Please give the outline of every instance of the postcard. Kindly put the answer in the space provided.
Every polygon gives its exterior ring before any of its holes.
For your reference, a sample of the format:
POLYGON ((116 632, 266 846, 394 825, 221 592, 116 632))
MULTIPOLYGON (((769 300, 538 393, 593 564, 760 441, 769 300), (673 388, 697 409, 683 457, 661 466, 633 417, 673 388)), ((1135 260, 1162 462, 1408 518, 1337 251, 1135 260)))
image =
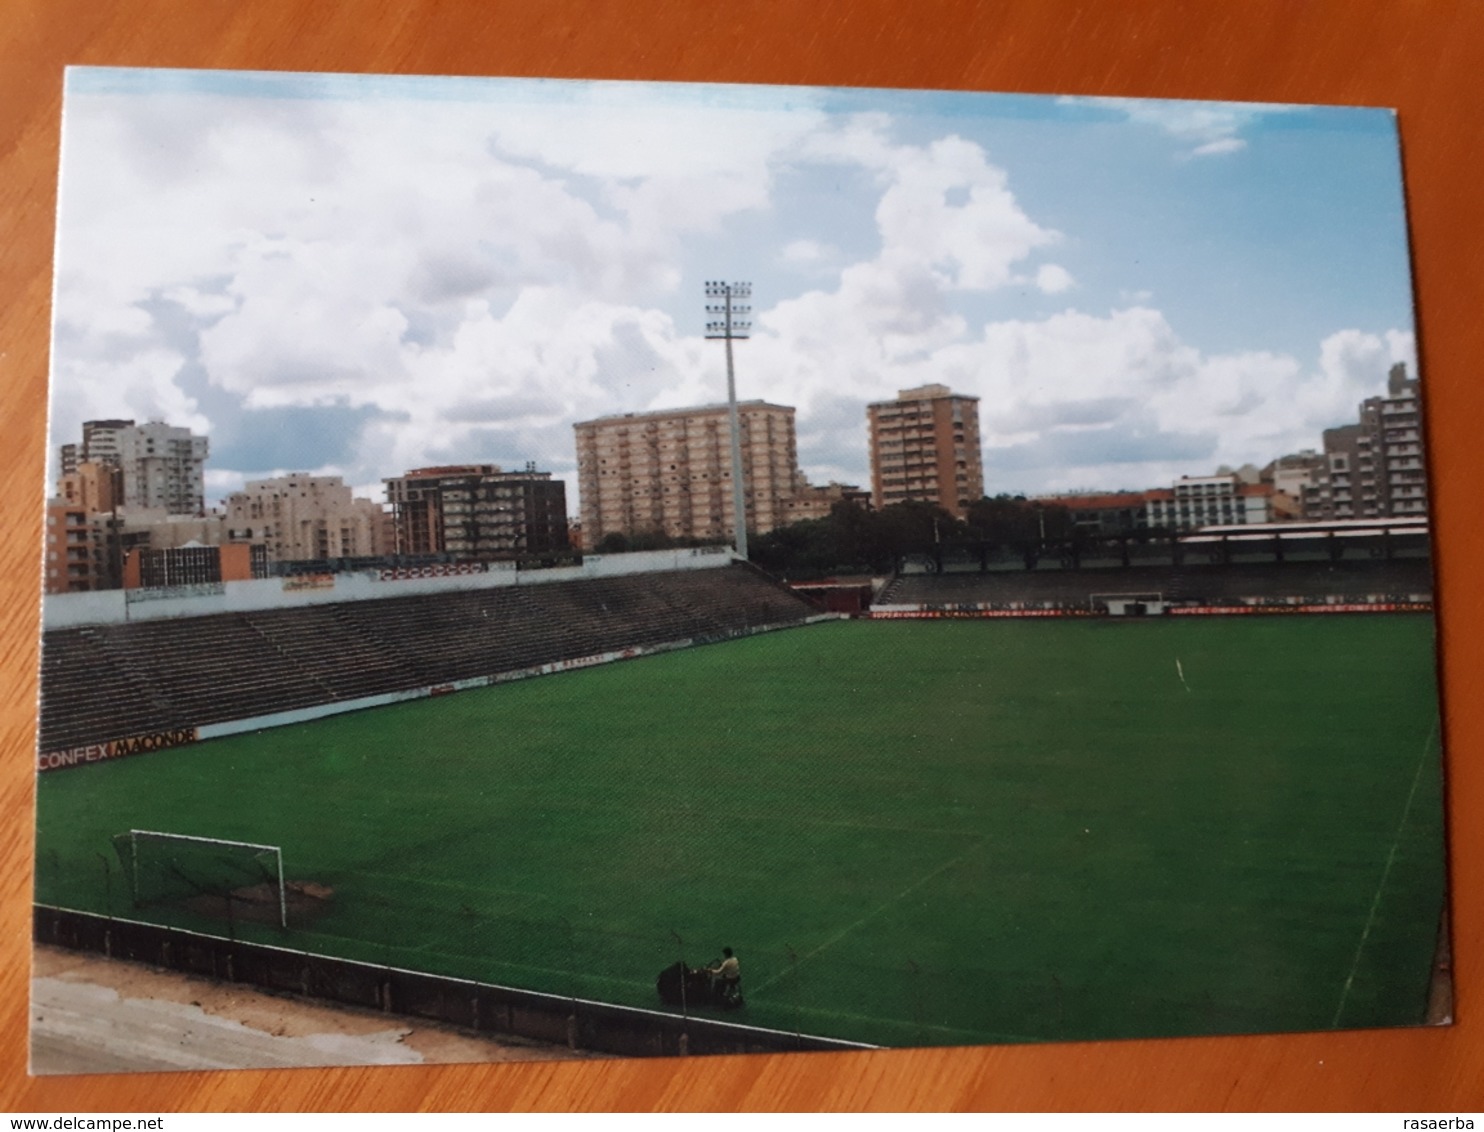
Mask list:
POLYGON ((862 89, 74 68, 65 81, 46 494, 31 1061, 35 1074, 1052 1042, 1427 1025, 1451 1020, 1439 713, 1424 429, 1397 121, 1386 109, 862 89))

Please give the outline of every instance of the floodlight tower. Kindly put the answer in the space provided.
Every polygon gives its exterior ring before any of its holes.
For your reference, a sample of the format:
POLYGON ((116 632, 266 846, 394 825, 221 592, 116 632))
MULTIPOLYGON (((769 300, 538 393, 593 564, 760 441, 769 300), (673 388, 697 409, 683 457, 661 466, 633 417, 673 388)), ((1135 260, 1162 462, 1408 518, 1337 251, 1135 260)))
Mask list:
POLYGON ((745 561, 748 557, 747 530, 739 422, 735 385, 732 343, 734 339, 748 339, 751 325, 750 314, 751 283, 708 281, 705 286, 707 322, 706 339, 724 339, 726 354, 735 537, 736 551, 745 561))

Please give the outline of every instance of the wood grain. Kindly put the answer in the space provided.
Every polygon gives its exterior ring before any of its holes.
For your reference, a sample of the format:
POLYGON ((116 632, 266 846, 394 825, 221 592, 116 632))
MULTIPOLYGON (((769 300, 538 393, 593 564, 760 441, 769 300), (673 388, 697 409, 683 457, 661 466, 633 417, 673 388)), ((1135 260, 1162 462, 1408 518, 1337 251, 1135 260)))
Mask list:
POLYGON ((6 0, 0 7, 0 417, 5 423, 0 501, 0 660, 10 692, 0 713, 4 962, 0 977, 0 1071, 7 1110, 919 1109, 1477 1109, 1484 1106, 1484 1027, 1478 1008, 1484 979, 1484 717, 1476 688, 1484 671, 1484 533, 1475 491, 1483 467, 1484 229, 1479 158, 1484 146, 1484 6, 1473 0, 921 0, 731 0, 541 0, 256 0, 6 0), (1440 578, 1458 1023, 1449 1029, 1071 1045, 585 1064, 154 1075, 28 1080, 25 1059, 36 646, 51 261, 62 66, 80 64, 835 84, 1385 105, 1400 110, 1413 240, 1440 578))

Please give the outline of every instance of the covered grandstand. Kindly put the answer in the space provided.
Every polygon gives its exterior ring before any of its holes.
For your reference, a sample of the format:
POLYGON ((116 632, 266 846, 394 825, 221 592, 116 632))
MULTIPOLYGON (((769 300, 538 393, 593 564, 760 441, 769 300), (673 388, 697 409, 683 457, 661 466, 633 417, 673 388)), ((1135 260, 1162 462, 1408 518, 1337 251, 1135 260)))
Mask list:
POLYGON ((992 610, 1036 609, 1099 612, 1099 598, 1117 594, 1157 596, 1166 608, 1199 607, 1370 605, 1430 605, 1433 587, 1430 562, 1424 558, 1246 563, 1191 563, 1119 568, 900 574, 881 594, 872 609, 879 613, 971 607, 992 610))

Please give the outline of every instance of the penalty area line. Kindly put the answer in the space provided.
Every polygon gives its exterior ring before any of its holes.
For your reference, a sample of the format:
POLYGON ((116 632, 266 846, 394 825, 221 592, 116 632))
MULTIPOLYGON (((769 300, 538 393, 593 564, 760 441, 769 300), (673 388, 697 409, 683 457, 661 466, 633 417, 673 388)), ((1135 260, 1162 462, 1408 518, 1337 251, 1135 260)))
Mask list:
POLYGON ((1381 899, 1398 851, 1401 838, 1409 818, 1413 802, 1434 736, 1438 728, 1438 721, 1435 717, 1423 746, 1399 823, 1369 910, 1350 970, 1344 984, 1331 1025, 1332 1029, 1337 1028, 1358 970, 1359 964, 1370 932, 1374 926, 1381 899))
MULTIPOLYGON (((981 838, 969 849, 932 870, 856 920, 798 959, 797 963, 791 966, 790 971, 805 963, 837 944, 868 921, 899 902, 924 885, 960 863, 982 844, 981 838)), ((760 992, 782 980, 790 972, 786 970, 758 984, 747 993, 752 994, 760 992)))

